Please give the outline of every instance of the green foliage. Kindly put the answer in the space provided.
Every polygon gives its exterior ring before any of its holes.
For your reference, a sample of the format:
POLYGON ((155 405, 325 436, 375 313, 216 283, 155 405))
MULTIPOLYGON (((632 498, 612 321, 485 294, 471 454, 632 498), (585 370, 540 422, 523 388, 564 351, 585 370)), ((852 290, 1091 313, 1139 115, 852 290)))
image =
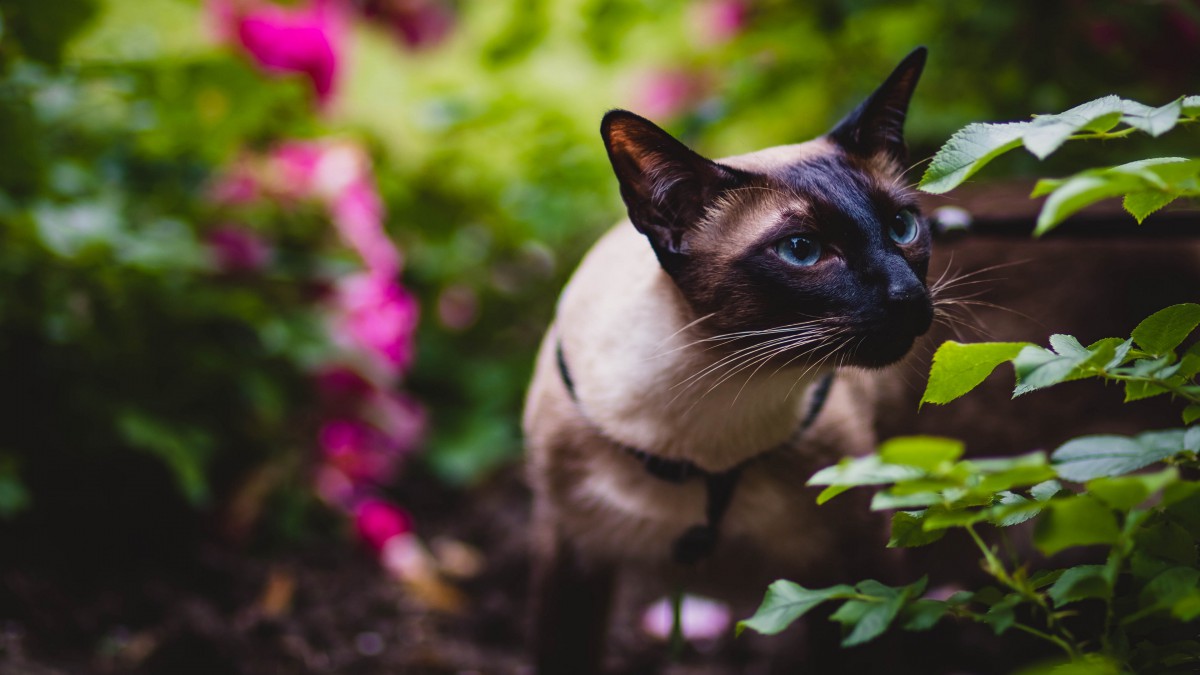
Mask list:
MULTIPOLYGON (((940 195, 958 186, 994 159, 1022 145, 1038 159, 1044 159, 1057 150, 1068 140, 1122 138, 1138 130, 1156 138, 1183 123, 1192 123, 1200 119, 1200 96, 1183 97, 1157 108, 1110 95, 1083 104, 1059 114, 1035 116, 1031 121, 1010 123, 974 123, 956 132, 934 157, 922 178, 919 188, 940 195)), ((1179 157, 1161 157, 1136 161, 1116 166, 1090 169, 1063 179, 1042 179, 1035 187, 1031 197, 1047 196, 1037 222, 1034 234, 1044 234, 1079 210, 1104 199, 1123 196, 1123 206, 1140 224, 1146 217, 1181 197, 1200 196, 1200 161, 1179 157)))
MULTIPOLYGON (((871 510, 893 510, 888 547, 934 546, 950 530, 964 530, 978 546, 984 569, 998 585, 959 593, 946 600, 921 596, 925 581, 894 589, 869 583, 810 592, 780 580, 772 588, 786 589, 807 601, 799 612, 778 612, 780 600, 769 595, 758 614, 739 625, 775 634, 820 602, 842 602, 831 618, 848 628, 844 647, 862 643, 890 627, 912 630, 930 626, 945 616, 986 624, 999 636, 1016 629, 1059 647, 1068 662, 1041 666, 1027 672, 1184 672, 1200 667, 1200 654, 1183 624, 1200 617, 1200 483, 1195 477, 1200 451, 1200 425, 1124 436, 1102 435, 1074 438, 1052 452, 997 459, 963 459, 962 443, 932 436, 890 439, 872 455, 847 459, 814 475, 808 483, 828 487, 822 495, 824 502, 858 485, 876 488, 871 510), (1033 520, 1033 543, 1047 557, 1084 548, 1105 562, 1052 568, 1033 573, 1014 553, 985 542, 980 528, 1006 528, 1033 520), (1083 609, 1103 608, 1103 626, 1084 634, 1069 619, 1083 609)), ((935 357, 924 401, 943 404, 971 391, 1001 362, 1012 362, 1017 378, 1013 396, 1084 378, 1118 381, 1138 396, 1167 394, 1195 405, 1200 389, 1196 384, 1195 346, 1178 354, 1200 324, 1200 305, 1184 304, 1162 309, 1139 324, 1128 339, 1109 338, 1085 347, 1071 336, 1054 335, 1049 350, 1024 343, 944 344, 935 357)))
POLYGON ((986 343, 977 349, 952 342, 944 343, 935 354, 929 382, 922 402, 946 403, 976 387, 991 369, 1006 360, 1012 362, 1017 378, 1014 396, 1036 391, 1065 381, 1094 378, 1123 383, 1127 402, 1168 393, 1189 403, 1184 412, 1185 424, 1195 420, 1193 406, 1200 403, 1200 388, 1195 379, 1200 372, 1200 349, 1195 345, 1178 354, 1179 347, 1200 324, 1200 304, 1188 303, 1166 308, 1150 316, 1135 328, 1130 339, 1106 338, 1085 347, 1070 335, 1051 336, 1049 349, 1021 343, 986 343), (1015 356, 1001 358, 1015 350, 1015 356))

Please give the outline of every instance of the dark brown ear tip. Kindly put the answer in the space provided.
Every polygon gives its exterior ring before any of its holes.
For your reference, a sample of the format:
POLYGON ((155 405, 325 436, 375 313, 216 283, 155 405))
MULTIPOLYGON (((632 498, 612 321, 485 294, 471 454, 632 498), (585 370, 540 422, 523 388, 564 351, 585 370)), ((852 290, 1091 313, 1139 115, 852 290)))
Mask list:
POLYGON ((605 113, 601 122, 601 135, 607 140, 611 135, 614 125, 620 127, 627 124, 640 125, 651 124, 648 120, 627 110, 621 109, 612 109, 605 113))

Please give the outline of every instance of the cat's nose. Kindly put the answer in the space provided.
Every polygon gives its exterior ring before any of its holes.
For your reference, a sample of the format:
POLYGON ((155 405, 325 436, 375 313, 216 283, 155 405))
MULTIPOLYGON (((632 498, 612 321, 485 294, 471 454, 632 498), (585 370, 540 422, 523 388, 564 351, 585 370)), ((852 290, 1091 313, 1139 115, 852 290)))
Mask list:
POLYGON ((914 278, 910 280, 893 281, 888 287, 887 292, 889 302, 895 304, 906 304, 923 298, 925 294, 925 288, 914 278))

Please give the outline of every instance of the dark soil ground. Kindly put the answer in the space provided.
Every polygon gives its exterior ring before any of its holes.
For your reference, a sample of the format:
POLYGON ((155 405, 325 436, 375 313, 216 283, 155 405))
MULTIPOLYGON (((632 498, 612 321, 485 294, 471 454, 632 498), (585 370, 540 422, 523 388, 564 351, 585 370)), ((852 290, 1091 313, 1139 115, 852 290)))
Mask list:
MULTIPOLYGON (((464 495, 438 486, 432 478, 413 471, 400 488, 424 538, 449 537, 478 549, 486 563, 479 574, 453 584, 466 601, 458 611, 438 611, 416 590, 391 579, 371 554, 344 540, 282 553, 253 554, 201 534, 196 541, 169 541, 158 551, 154 541, 128 550, 80 550, 68 552, 48 543, 60 560, 10 548, 0 571, 0 675, 45 675, 67 673, 133 673, 151 675, 213 675, 431 673, 530 673, 524 648, 527 581, 526 526, 529 497, 514 468, 464 495)), ((731 639, 693 649, 679 664, 667 664, 666 649, 628 623, 617 622, 611 666, 619 672, 753 672, 763 664, 731 639)), ((28 547, 38 543, 5 537, 6 542, 28 547)))

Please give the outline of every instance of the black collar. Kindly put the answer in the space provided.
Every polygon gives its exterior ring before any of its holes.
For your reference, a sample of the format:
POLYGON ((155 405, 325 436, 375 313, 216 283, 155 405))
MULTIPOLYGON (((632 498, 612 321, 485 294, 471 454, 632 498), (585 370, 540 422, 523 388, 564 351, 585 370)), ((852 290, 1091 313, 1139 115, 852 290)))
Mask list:
MULTIPOLYGON (((640 461, 648 472, 656 478, 673 483, 683 483, 695 477, 701 477, 705 480, 706 494, 706 523, 690 527, 672 545, 673 560, 684 565, 691 565, 710 554, 716 543, 720 522, 728 507, 742 471, 746 465, 771 452, 773 448, 748 459, 723 472, 710 472, 687 460, 666 458, 608 439, 612 443, 640 461)), ((817 382, 813 389, 808 409, 792 439, 810 428, 825 405, 833 382, 833 373, 828 373, 817 382)), ((561 379, 570 397, 579 406, 579 401, 560 340, 556 344, 556 357, 561 379)))

